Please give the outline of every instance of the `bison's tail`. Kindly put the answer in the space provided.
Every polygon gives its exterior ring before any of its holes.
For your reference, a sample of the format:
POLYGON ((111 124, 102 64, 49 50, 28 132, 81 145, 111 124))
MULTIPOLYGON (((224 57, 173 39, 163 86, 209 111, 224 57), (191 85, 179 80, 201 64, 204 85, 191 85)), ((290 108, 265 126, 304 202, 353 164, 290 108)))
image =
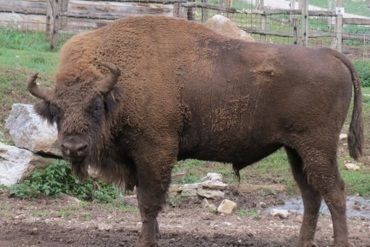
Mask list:
POLYGON ((347 57, 339 53, 335 53, 337 58, 338 58, 347 66, 351 73, 353 83, 354 91, 354 101, 352 115, 348 137, 348 145, 350 156, 356 160, 361 157, 364 139, 363 130, 362 105, 361 83, 358 75, 354 67, 347 57))

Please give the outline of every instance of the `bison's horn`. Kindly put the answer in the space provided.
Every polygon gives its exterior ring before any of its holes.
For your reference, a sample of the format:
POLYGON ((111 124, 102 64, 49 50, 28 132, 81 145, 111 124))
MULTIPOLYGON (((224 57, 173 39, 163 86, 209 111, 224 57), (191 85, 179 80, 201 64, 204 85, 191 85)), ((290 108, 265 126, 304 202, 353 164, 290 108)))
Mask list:
POLYGON ((42 99, 46 101, 50 101, 51 94, 51 90, 49 89, 42 88, 37 85, 36 80, 38 76, 38 73, 35 73, 29 78, 27 83, 28 85, 28 89, 31 94, 36 97, 42 99))
POLYGON ((120 71, 118 67, 115 65, 111 63, 103 62, 105 63, 101 63, 101 65, 107 68, 110 72, 106 77, 99 81, 97 81, 97 86, 99 91, 103 93, 107 93, 111 91, 117 82, 120 75, 120 71))

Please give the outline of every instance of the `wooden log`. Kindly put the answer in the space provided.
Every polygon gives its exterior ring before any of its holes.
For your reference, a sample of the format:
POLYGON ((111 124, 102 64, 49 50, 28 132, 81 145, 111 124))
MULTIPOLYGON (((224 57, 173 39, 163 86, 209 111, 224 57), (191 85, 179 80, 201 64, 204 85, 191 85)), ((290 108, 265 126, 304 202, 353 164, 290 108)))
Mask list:
MULTIPOLYGON (((301 15, 302 11, 297 9, 293 10, 287 9, 268 9, 261 11, 263 10, 249 9, 244 9, 242 10, 234 8, 222 8, 218 6, 206 3, 200 3, 189 2, 185 3, 180 4, 186 8, 190 7, 203 8, 223 12, 233 13, 237 13, 259 15, 268 15, 266 16, 275 15, 290 15, 288 14, 297 15, 301 15)), ((335 17, 337 13, 330 11, 328 11, 308 10, 308 15, 314 17, 335 17)))
POLYGON ((46 13, 46 0, 16 0, 18 1, 10 0, 0 0, 0 12, 10 12, 26 14, 41 15, 45 15, 46 13))
MULTIPOLYGON (((297 39, 298 38, 296 33, 283 32, 265 31, 258 30, 251 28, 240 28, 243 30, 249 33, 254 34, 258 34, 264 36, 272 36, 281 37, 292 38, 297 39)), ((335 34, 331 33, 319 32, 310 32, 310 36, 309 34, 308 38, 318 38, 331 37, 335 37, 335 34)))
POLYGON ((39 31, 44 32, 45 30, 45 16, 41 15, 34 15, 14 13, 1 13, 0 16, 0 26, 3 27, 12 28, 20 30, 35 31, 39 31))
POLYGON ((343 18, 343 24, 356 25, 370 25, 370 19, 360 18, 343 18))
POLYGON ((111 20, 120 18, 129 15, 142 15, 146 14, 155 15, 162 15, 173 16, 173 6, 169 5, 158 4, 136 3, 107 2, 82 1, 74 0, 70 0, 68 8, 68 13, 62 14, 70 17, 81 18, 98 19, 102 19, 111 20))

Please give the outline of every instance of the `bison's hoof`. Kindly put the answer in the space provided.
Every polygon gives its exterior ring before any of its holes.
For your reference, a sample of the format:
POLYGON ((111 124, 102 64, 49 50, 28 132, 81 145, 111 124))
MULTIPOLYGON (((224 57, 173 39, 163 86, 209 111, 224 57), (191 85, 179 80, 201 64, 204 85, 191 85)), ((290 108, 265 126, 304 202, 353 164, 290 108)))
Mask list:
POLYGON ((302 247, 318 247, 318 245, 312 240, 307 240, 300 242, 301 243, 297 246, 302 247))
POLYGON ((354 247, 354 245, 350 243, 338 242, 340 243, 335 242, 334 245, 336 247, 354 247))
POLYGON ((136 247, 159 247, 159 246, 156 242, 152 242, 139 240, 136 245, 136 247))

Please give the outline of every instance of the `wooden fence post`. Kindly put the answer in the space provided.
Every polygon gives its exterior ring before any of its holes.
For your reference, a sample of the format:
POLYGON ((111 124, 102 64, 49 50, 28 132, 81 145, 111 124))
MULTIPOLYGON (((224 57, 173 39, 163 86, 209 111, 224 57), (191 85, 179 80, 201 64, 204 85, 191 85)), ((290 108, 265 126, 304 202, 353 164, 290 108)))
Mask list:
MULTIPOLYGON (((231 0, 224 0, 223 3, 224 1, 224 6, 223 7, 227 10, 231 8, 231 0)), ((230 13, 228 12, 226 12, 226 17, 229 18, 230 18, 230 13)))
MULTIPOLYGON (((194 8, 192 7, 187 7, 187 19, 192 21, 193 19, 194 21, 194 8)), ((194 0, 189 0, 188 3, 193 3, 196 1, 194 0)))
POLYGON ((301 44, 304 46, 308 46, 308 0, 300 0, 301 2, 301 8, 302 6, 301 13, 302 24, 301 37, 301 44))
POLYGON ((46 28, 45 32, 48 39, 50 39, 50 35, 51 23, 52 13, 51 2, 49 1, 47 1, 47 5, 46 20, 46 28))
MULTIPOLYGON (((265 13, 261 15, 261 29, 264 34, 266 31, 267 16, 265 13)), ((256 0, 256 9, 262 11, 264 11, 265 10, 264 5, 264 0, 256 0)), ((267 38, 267 35, 264 35, 264 39, 266 42, 267 38)))
POLYGON ((47 32, 50 43, 50 49, 54 49, 56 47, 60 29, 66 26, 67 24, 67 19, 68 18, 63 15, 68 10, 68 6, 69 0, 47 0, 47 5, 46 26, 46 32, 47 32))
MULTIPOLYGON (((209 9, 205 8, 202 7, 201 11, 202 19, 202 23, 205 23, 208 19, 208 10, 209 9)), ((208 0, 202 0, 200 1, 204 4, 207 4, 208 2, 208 0)))
POLYGON ((179 0, 178 2, 174 3, 173 8, 173 16, 176 17, 180 17, 180 13, 181 3, 179 0))
POLYGON ((336 0, 336 47, 337 51, 342 52, 343 33, 343 15, 344 10, 342 7, 342 1, 340 0, 336 0))
POLYGON ((264 0, 256 0, 256 9, 259 10, 263 10, 264 8, 264 0))

